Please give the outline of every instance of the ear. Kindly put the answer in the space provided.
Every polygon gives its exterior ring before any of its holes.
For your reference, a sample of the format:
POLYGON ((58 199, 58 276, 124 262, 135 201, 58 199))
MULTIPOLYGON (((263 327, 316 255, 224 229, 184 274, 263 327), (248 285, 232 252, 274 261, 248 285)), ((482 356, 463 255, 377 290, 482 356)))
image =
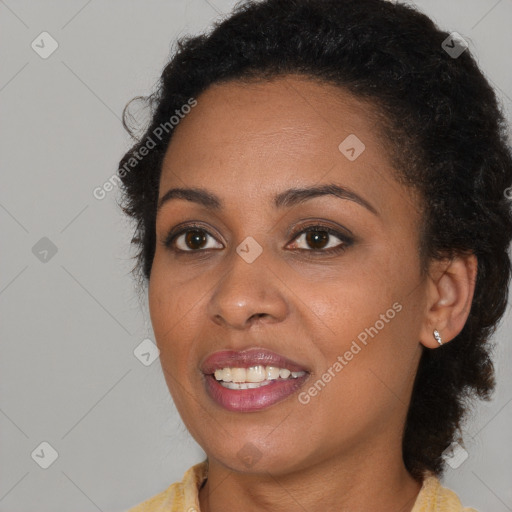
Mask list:
POLYGON ((443 344, 447 343, 457 336, 465 325, 471 306, 475 288, 477 272, 477 257, 473 254, 459 255, 451 259, 435 260, 430 264, 427 280, 427 301, 425 318, 420 333, 420 341, 426 348, 436 348, 440 346, 433 335, 434 328, 440 333, 443 344))

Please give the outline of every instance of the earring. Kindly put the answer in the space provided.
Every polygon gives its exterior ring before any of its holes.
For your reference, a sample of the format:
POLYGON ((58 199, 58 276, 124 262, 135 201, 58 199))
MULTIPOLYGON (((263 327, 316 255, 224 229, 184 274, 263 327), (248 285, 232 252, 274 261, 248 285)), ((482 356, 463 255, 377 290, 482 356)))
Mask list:
POLYGON ((443 344, 440 333, 439 333, 436 328, 433 332, 434 337, 439 344, 440 345, 442 345, 443 344))

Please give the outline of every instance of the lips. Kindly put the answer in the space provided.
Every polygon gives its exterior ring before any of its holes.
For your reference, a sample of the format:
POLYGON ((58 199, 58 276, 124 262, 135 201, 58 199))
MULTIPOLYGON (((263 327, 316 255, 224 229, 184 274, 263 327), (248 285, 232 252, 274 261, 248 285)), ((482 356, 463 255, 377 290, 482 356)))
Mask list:
POLYGON ((286 368, 293 372, 304 371, 309 373, 307 369, 299 364, 292 361, 285 357, 265 349, 254 348, 241 351, 223 351, 217 352, 211 355, 205 360, 201 366, 202 372, 206 375, 213 374, 215 370, 230 367, 248 368, 252 366, 262 365, 263 366, 272 366, 282 368, 286 368))
POLYGON ((242 351, 221 351, 208 356, 201 366, 201 370, 205 375, 205 387, 208 395, 216 404, 229 411, 238 412, 255 412, 269 407, 284 400, 296 392, 302 386, 309 376, 309 372, 307 368, 285 357, 265 349, 254 348, 242 351), (290 379, 277 379, 263 382, 261 387, 250 389, 228 389, 215 379, 214 374, 215 370, 226 368, 249 368, 255 366, 285 368, 293 372, 306 372, 302 376, 290 379))

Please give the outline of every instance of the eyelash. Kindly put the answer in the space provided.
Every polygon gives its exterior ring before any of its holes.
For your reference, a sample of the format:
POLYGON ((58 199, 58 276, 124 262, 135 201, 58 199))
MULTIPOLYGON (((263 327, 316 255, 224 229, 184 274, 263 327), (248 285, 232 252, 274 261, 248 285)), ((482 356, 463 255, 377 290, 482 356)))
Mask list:
MULTIPOLYGON (((327 226, 316 224, 301 227, 297 232, 293 234, 292 242, 302 235, 311 231, 316 231, 325 232, 338 238, 342 242, 338 245, 327 249, 295 249, 293 250, 309 253, 308 256, 317 257, 317 256, 338 254, 343 252, 353 244, 354 240, 347 235, 327 226)), ((179 255, 188 253, 193 254, 197 254, 212 249, 181 250, 175 247, 174 242, 180 236, 190 231, 199 230, 214 238, 205 227, 199 224, 192 223, 187 225, 178 231, 172 230, 163 241, 163 245, 170 250, 179 255)))

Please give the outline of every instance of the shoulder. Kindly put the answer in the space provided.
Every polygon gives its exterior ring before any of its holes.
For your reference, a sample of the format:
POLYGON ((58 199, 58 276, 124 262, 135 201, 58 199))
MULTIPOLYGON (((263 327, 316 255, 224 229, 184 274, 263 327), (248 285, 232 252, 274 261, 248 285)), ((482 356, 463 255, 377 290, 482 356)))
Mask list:
POLYGON ((162 492, 129 509, 127 512, 188 512, 191 510, 199 510, 198 495, 200 487, 206 478, 207 474, 207 462, 204 461, 188 469, 184 475, 182 481, 174 483, 162 492))
POLYGON ((442 486, 438 478, 431 474, 425 477, 421 489, 414 506, 411 512, 478 512, 476 509, 463 507, 458 496, 454 491, 442 486))

